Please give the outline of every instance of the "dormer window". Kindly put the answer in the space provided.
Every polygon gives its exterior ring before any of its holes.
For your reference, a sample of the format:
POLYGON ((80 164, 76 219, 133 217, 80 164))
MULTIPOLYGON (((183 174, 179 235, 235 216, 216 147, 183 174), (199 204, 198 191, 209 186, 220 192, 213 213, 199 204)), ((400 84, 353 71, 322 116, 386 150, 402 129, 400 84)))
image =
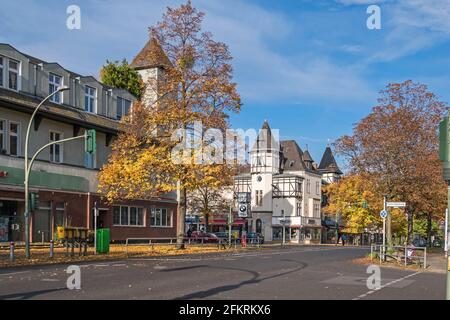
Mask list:
POLYGON ((20 62, 0 55, 0 87, 4 87, 15 91, 19 91, 19 83, 20 77, 19 79, 20 69, 20 62))
POLYGON ((4 61, 3 57, 0 56, 0 87, 3 87, 4 69, 4 61))
POLYGON ((116 116, 117 120, 121 120, 123 116, 127 116, 129 113, 131 106, 131 101, 120 97, 118 97, 117 100, 117 114, 116 116))
MULTIPOLYGON (((58 88, 63 85, 62 81, 62 77, 52 73, 50 73, 49 76, 49 94, 53 93, 53 92, 57 91, 58 88)), ((58 93, 53 95, 50 99, 51 102, 58 103, 58 104, 62 103, 62 92, 58 92, 58 93)))
POLYGON ((14 60, 9 59, 11 60, 9 60, 8 79, 9 79, 8 84, 9 89, 11 89, 17 91, 18 89, 19 69, 19 62, 14 60))
POLYGON ((85 111, 92 113, 95 113, 96 111, 96 89, 88 86, 85 86, 85 111))

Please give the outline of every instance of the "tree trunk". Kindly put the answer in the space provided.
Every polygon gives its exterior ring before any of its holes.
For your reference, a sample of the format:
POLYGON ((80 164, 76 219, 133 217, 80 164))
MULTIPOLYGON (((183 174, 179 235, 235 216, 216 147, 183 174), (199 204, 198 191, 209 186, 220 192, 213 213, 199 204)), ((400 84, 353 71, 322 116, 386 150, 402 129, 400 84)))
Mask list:
POLYGON ((205 223, 205 230, 206 232, 210 232, 209 221, 209 213, 204 213, 205 223))
POLYGON ((407 235, 407 245, 410 245, 412 243, 413 229, 413 225, 414 221, 412 213, 409 210, 408 213, 408 218, 407 235))
POLYGON ((427 245, 428 247, 432 247, 431 235, 432 231, 432 215, 433 214, 429 213, 427 215, 427 245))
POLYGON ((185 247, 184 243, 186 212, 186 206, 187 192, 185 188, 184 188, 180 190, 180 196, 178 204, 178 208, 177 235, 177 249, 184 249, 185 247))
POLYGON ((391 213, 389 213, 387 218, 386 219, 386 239, 387 245, 389 248, 392 247, 392 227, 391 229, 392 223, 392 217, 391 213))

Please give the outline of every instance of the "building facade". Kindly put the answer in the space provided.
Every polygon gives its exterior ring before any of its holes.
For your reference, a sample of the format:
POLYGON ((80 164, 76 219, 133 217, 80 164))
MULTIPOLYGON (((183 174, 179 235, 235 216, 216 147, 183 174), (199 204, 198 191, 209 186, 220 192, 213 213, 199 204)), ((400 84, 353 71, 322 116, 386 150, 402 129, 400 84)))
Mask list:
POLYGON ((235 195, 242 203, 246 198, 251 208, 248 220, 248 231, 262 233, 267 241, 280 240, 283 236, 283 228, 285 240, 300 243, 319 243, 321 238, 321 196, 322 176, 308 151, 303 151, 294 140, 278 141, 273 136, 269 125, 266 121, 259 133, 255 144, 250 151, 250 164, 248 172, 244 172, 235 177, 235 195))
MULTIPOLYGON (((0 44, 0 241, 22 241, 24 236, 24 155, 26 130, 32 113, 40 101, 61 86, 68 86, 70 90, 58 93, 43 105, 32 124, 28 152, 30 158, 42 146, 52 141, 83 135, 86 129, 95 129, 97 133, 97 148, 95 154, 85 154, 83 139, 57 144, 43 151, 37 158, 30 176, 30 192, 38 194, 39 200, 39 209, 31 213, 30 230, 32 242, 48 241, 53 239, 57 226, 78 226, 92 229, 94 224, 93 208, 96 203, 99 209, 98 226, 110 228, 112 240, 122 241, 130 237, 171 237, 176 235, 176 195, 168 194, 156 199, 127 201, 110 204, 103 201, 97 190, 99 169, 106 163, 111 152, 111 144, 121 130, 121 118, 129 113, 136 98, 125 90, 110 87, 89 76, 83 76, 65 69, 57 63, 46 62, 23 53, 7 44, 0 44)), ((140 68, 140 72, 157 73, 164 72, 160 63, 149 58, 140 68)), ((161 50, 157 44, 147 45, 138 55, 143 56, 149 50, 161 50)))

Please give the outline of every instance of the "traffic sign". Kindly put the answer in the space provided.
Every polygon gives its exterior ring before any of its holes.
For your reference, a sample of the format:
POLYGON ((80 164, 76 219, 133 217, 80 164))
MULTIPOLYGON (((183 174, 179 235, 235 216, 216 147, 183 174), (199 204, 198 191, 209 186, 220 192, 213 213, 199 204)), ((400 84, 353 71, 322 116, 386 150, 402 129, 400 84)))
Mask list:
POLYGON ((386 202, 386 206, 389 207, 398 208, 402 208, 406 207, 406 202, 386 202))
POLYGON ((380 213, 380 217, 383 219, 384 219, 388 216, 388 212, 386 210, 382 210, 380 213))

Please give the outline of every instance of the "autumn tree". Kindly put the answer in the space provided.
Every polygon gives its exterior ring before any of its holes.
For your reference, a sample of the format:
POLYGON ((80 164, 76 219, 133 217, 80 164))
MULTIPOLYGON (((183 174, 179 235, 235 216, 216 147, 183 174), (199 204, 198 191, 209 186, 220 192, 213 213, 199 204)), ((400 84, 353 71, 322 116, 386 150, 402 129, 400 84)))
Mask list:
POLYGON ((382 208, 382 202, 374 191, 370 181, 364 180, 360 175, 350 175, 341 179, 336 183, 325 186, 323 191, 327 196, 328 204, 324 209, 324 214, 332 214, 339 213, 346 227, 346 232, 355 233, 363 233, 365 228, 373 230, 380 227, 379 209, 382 208), (362 205, 365 202, 367 203, 367 208, 362 205))
POLYGON ((179 240, 179 247, 182 247, 186 209, 187 193, 202 187, 218 188, 232 172, 233 163, 223 161, 225 130, 229 128, 228 113, 240 111, 241 101, 232 78, 231 56, 227 46, 223 43, 214 41, 211 34, 201 29, 204 14, 196 10, 189 2, 178 8, 168 8, 161 22, 150 28, 151 41, 161 47, 163 51, 148 51, 148 55, 167 55, 164 67, 164 75, 160 78, 149 78, 145 84, 147 92, 140 103, 134 104, 131 116, 124 119, 124 133, 120 135, 113 145, 113 153, 108 164, 102 169, 99 180, 99 189, 111 201, 136 198, 148 198, 158 196, 162 193, 178 191, 179 196, 177 233, 179 240))
POLYGON ((126 59, 123 59, 120 63, 117 61, 114 62, 108 61, 106 63, 101 69, 100 74, 101 81, 105 84, 115 88, 120 88, 124 89, 128 91, 138 98, 140 98, 142 94, 144 89, 144 85, 143 81, 137 71, 130 67, 126 59))
MULTIPOLYGON (((438 139, 437 130, 440 120, 446 109, 445 104, 437 99, 435 95, 429 91, 426 85, 406 81, 402 83, 389 84, 380 94, 378 105, 373 108, 371 113, 355 125, 352 136, 342 136, 336 143, 336 151, 347 158, 350 172, 359 175, 364 179, 371 182, 377 194, 387 196, 387 200, 405 201, 407 205, 406 211, 408 215, 408 242, 412 234, 413 217, 419 217, 423 215, 430 217, 441 216, 445 210, 446 200, 446 188, 442 176, 441 166, 438 157, 438 139)), ((388 218, 388 243, 392 240, 390 231, 391 214, 388 218)))

